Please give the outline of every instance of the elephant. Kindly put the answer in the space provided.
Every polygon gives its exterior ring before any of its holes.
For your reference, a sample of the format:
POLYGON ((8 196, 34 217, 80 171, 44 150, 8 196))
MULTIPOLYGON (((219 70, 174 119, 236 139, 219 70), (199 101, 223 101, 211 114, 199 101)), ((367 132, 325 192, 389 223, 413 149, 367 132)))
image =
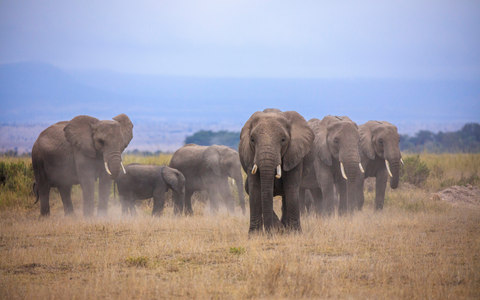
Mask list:
POLYGON ((121 174, 114 180, 117 185, 122 206, 122 213, 125 215, 129 213, 132 215, 136 215, 135 206, 135 200, 153 198, 154 202, 152 213, 155 216, 160 216, 163 210, 165 202, 165 194, 170 188, 173 192, 174 214, 182 214, 185 189, 185 178, 181 172, 167 166, 130 164, 125 166, 126 174, 121 174))
POLYGON ((359 209, 363 208, 364 200, 364 196, 363 192, 364 184, 364 178, 371 177, 376 177, 375 210, 382 210, 384 205, 385 193, 388 178, 390 177, 390 188, 397 189, 399 182, 400 168, 403 162, 399 146, 400 137, 396 126, 386 121, 370 121, 359 126, 360 142, 360 148, 361 162, 365 169, 365 173, 362 180, 358 181, 357 188, 357 193, 359 196, 359 209))
POLYGON ((274 229, 280 229, 284 228, 296 231, 301 231, 299 204, 299 190, 302 178, 303 160, 311 149, 314 137, 313 133, 306 121, 300 114, 294 111, 283 112, 277 109, 266 109, 262 111, 258 111, 251 115, 242 128, 240 136, 239 151, 242 166, 247 175, 246 188, 249 194, 250 212, 250 221, 249 234, 265 230, 268 234, 274 229), (273 197, 277 195, 282 196, 282 216, 280 221, 273 210, 273 197))
POLYGON ((42 217, 50 214, 49 196, 51 187, 59 188, 65 215, 72 214, 74 210, 71 199, 72 184, 81 184, 83 199, 83 216, 92 216, 94 209, 94 200, 95 180, 99 178, 98 196, 99 194, 98 215, 106 214, 112 179, 116 178, 124 169, 121 156, 123 150, 127 147, 133 136, 132 131, 133 125, 127 115, 121 114, 110 120, 99 120, 91 116, 81 115, 76 117, 69 121, 62 121, 50 126, 40 133, 32 148, 32 164, 34 171, 37 201, 40 200, 40 210, 42 217))
POLYGON ((334 185, 339 197, 339 202, 338 211, 339 215, 343 215, 347 212, 352 213, 354 209, 358 207, 356 193, 356 181, 360 178, 359 174, 363 171, 362 165, 360 163, 358 127, 351 119, 345 116, 341 117, 328 115, 321 120, 315 118, 307 121, 315 136, 312 149, 304 161, 304 168, 301 192, 300 194, 303 199, 306 189, 311 190, 314 200, 314 207, 317 214, 330 215, 334 212, 335 204, 335 196, 334 185))
POLYGON ((178 170, 185 176, 185 214, 193 214, 191 200, 192 194, 196 191, 207 191, 211 206, 215 212, 218 208, 218 204, 222 198, 229 211, 233 212, 235 208, 234 198, 230 191, 228 177, 232 178, 235 182, 240 204, 243 214, 245 214, 245 203, 243 191, 243 179, 238 152, 229 147, 220 145, 204 146, 193 144, 187 144, 179 149, 174 153, 170 162, 169 166, 178 170))

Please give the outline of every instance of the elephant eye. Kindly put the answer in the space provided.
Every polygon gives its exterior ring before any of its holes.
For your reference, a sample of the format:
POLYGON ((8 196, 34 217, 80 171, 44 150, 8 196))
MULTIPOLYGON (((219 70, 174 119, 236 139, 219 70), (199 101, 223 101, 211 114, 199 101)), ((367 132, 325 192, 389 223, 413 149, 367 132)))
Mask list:
POLYGON ((339 143, 339 139, 338 138, 334 138, 334 143, 337 144, 339 143))
POLYGON ((383 145, 381 144, 383 144, 383 139, 379 139, 379 144, 383 145))
POLYGON ((101 145, 103 146, 105 142, 103 139, 98 139, 98 141, 97 142, 101 145))
POLYGON ((281 141, 283 143, 287 140, 284 138, 282 138, 281 141))
POLYGON ((253 137, 251 137, 251 142, 254 143, 255 141, 253 137))

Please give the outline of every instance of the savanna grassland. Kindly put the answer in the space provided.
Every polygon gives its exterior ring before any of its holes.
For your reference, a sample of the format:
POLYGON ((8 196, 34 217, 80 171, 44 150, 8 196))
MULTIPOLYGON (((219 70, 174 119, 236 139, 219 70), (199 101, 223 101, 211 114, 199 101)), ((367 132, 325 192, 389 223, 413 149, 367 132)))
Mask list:
MULTIPOLYGON (((318 218, 310 215, 302 217, 303 233, 248 236, 249 216, 242 216, 239 207, 233 216, 222 210, 218 215, 211 214, 201 198, 196 196, 193 217, 174 217, 171 204, 167 206, 161 218, 150 217, 151 204, 147 201, 137 207, 138 217, 122 217, 117 198, 110 201, 109 217, 86 219, 81 215, 81 189, 74 187, 73 198, 76 216, 64 217, 61 201, 57 192, 51 193, 52 216, 39 219, 39 209, 31 192, 30 163, 29 158, 2 158, 0 167, 15 175, 5 179, 0 191, 0 299, 34 298, 88 299, 97 298, 117 299, 194 298, 264 298, 438 299, 478 299, 480 295, 480 205, 450 205, 431 194, 451 185, 471 185, 479 187, 480 154, 421 154, 418 158, 423 165, 413 167, 413 171, 427 169, 427 176, 413 185, 405 174, 398 190, 388 190, 384 210, 375 214, 373 210, 374 193, 366 186, 366 203, 363 210, 349 217, 318 218)), ((123 161, 162 164, 168 163, 169 155, 146 157, 126 155, 123 161)), ((417 157, 405 155, 406 164, 417 157)), ((280 201, 275 199, 275 210, 280 211, 280 201)))

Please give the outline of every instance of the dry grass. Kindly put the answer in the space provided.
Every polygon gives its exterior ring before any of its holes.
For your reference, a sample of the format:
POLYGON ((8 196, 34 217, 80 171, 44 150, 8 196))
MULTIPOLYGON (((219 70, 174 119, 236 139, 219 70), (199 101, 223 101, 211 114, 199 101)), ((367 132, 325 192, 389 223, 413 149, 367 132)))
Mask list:
MULTIPOLYGON (((87 299, 98 298, 126 299, 187 298, 293 298, 453 299, 478 298, 480 294, 480 208, 453 206, 431 198, 430 191, 404 186, 397 190, 388 190, 384 212, 373 213, 373 193, 367 191, 365 209, 351 217, 318 218, 310 216, 302 217, 303 232, 299 234, 282 234, 247 237, 248 216, 226 214, 211 215, 200 200, 194 203, 195 216, 174 218, 171 205, 167 207, 162 218, 150 218, 151 204, 146 203, 137 209, 139 215, 135 218, 121 218, 118 202, 112 202, 108 218, 84 219, 81 215, 80 193, 76 189, 73 198, 78 217, 64 217, 61 202, 54 194, 51 218, 38 219, 38 207, 7 209, 0 212, 0 299, 35 298, 87 299)), ((444 178, 459 176, 444 165, 444 178)), ((474 167, 466 163, 465 168, 477 169, 480 161, 476 158, 474 167)), ((426 157, 429 164, 438 157, 426 157)), ((279 211, 279 200, 275 201, 275 208, 279 211)))

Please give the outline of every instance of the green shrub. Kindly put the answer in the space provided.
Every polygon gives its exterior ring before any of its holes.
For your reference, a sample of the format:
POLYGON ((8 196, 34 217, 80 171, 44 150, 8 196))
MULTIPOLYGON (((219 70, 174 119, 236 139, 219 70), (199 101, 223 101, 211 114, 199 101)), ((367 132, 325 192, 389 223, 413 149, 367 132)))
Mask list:
POLYGON ((126 262, 129 266, 138 267, 146 267, 148 263, 148 257, 144 256, 140 256, 136 257, 129 257, 125 260, 126 262))
POLYGON ((24 159, 16 159, 10 160, 0 161, 0 209, 13 206, 22 207, 31 206, 34 202, 30 203, 33 196, 33 187, 34 177, 31 162, 24 159))
POLYGON ((403 167, 401 173, 401 179, 403 182, 407 182, 416 186, 419 187, 423 186, 427 179, 430 173, 430 170, 425 162, 421 160, 419 155, 416 155, 405 158, 403 167))
POLYGON ((241 254, 245 253, 246 251, 244 247, 230 247, 230 251, 228 251, 232 254, 240 255, 241 254))

